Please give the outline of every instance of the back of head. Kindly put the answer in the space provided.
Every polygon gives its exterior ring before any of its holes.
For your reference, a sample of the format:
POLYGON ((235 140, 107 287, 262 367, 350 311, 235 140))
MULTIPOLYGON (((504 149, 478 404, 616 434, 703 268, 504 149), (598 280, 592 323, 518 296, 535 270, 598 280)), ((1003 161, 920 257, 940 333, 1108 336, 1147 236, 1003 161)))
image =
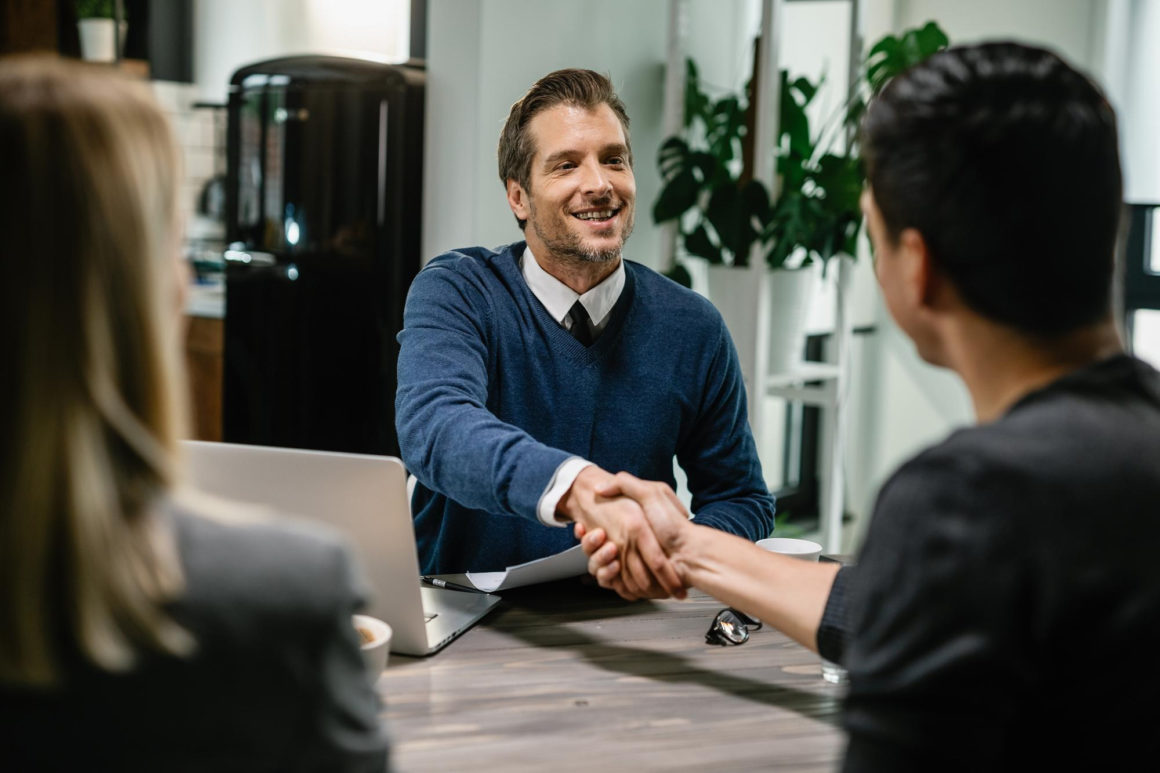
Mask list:
MULTIPOLYGON (((603 104, 608 106, 620 121, 629 150, 629 165, 631 166, 631 143, 629 137, 629 120, 625 106, 615 92, 611 80, 605 75, 586 69, 561 69, 548 74, 541 78, 518 100, 513 104, 501 133, 497 150, 499 178, 505 186, 509 180, 516 180, 525 191, 531 191, 531 166, 536 150, 528 125, 533 118, 541 112, 561 104, 578 106, 593 110, 603 104)), ((522 230, 527 222, 517 219, 522 230)))
POLYGON ((43 56, 0 59, 0 143, 4 156, 0 187, 0 262, 5 276, 0 288, 0 359, 4 364, 0 390, 0 682, 49 683, 58 677, 59 649, 71 640, 80 652, 102 668, 128 668, 138 644, 178 650, 183 637, 158 612, 161 600, 180 580, 147 509, 172 481, 172 461, 182 429, 183 406, 177 338, 178 156, 166 121, 144 87, 100 68, 43 56))
POLYGON ((1114 112, 1098 87, 1049 51, 1015 43, 991 43, 946 49, 893 79, 872 103, 863 122, 862 139, 869 183, 891 239, 907 228, 917 229, 927 241, 934 263, 950 279, 966 303, 982 315, 1032 336, 1057 336, 1104 319, 1110 308, 1115 243, 1121 215, 1122 187, 1114 112))

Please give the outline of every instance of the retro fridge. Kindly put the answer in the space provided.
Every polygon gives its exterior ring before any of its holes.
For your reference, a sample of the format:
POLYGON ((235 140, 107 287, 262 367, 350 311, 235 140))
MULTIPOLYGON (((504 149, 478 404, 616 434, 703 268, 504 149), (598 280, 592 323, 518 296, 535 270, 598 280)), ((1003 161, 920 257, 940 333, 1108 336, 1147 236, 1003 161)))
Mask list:
POLYGON ((421 61, 400 65, 329 56, 299 56, 260 62, 241 68, 232 76, 228 109, 223 412, 223 439, 229 442, 398 455, 394 416, 397 344, 406 292, 420 265, 420 240, 425 76, 421 61))

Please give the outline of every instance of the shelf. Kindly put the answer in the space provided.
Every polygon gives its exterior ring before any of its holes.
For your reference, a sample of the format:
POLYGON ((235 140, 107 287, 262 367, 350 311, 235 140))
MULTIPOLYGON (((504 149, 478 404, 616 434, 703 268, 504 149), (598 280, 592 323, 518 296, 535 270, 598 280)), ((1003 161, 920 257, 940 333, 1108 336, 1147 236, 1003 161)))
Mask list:
POLYGON ((806 361, 790 372, 776 373, 769 374, 766 379, 766 385, 770 388, 801 384, 806 382, 828 380, 836 378, 839 374, 839 366, 833 363, 806 361))
POLYGON ((820 362, 805 362, 792 372, 787 373, 771 374, 766 379, 766 395, 813 406, 827 407, 834 406, 837 382, 841 369, 835 364, 820 362), (820 382, 813 385, 807 382, 820 382))

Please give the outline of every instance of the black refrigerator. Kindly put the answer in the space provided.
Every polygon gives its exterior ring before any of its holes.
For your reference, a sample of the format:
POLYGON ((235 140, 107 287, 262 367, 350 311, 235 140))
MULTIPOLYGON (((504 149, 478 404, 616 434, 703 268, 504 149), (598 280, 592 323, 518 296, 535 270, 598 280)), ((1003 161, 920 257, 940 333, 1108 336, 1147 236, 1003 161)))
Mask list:
POLYGON ((420 244, 425 73, 420 61, 395 66, 368 60, 326 56, 297 56, 258 62, 237 70, 232 77, 228 104, 223 409, 223 440, 230 442, 325 450, 398 455, 394 425, 397 343, 406 292, 420 265, 420 244))

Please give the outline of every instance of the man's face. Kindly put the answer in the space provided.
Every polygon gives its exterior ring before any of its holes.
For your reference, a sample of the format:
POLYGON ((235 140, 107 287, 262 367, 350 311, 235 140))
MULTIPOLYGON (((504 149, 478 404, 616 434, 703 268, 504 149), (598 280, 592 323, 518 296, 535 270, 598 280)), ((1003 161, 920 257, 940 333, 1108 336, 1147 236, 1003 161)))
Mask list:
POLYGON ((913 341, 920 356, 932 364, 942 364, 941 346, 924 310, 924 280, 920 272, 927 270, 918 251, 922 249, 915 241, 920 238, 913 230, 904 230, 897 241, 891 239, 871 191, 868 187, 862 194, 860 201, 873 249, 875 274, 882 291, 884 301, 892 317, 905 334, 913 341))
POLYGON ((882 290, 885 302, 893 317, 897 320, 895 305, 897 301, 897 282, 893 281, 896 277, 895 246, 888 237, 882 216, 868 187, 863 190, 860 199, 860 207, 866 220, 868 233, 872 247, 875 276, 882 290))
POLYGON ((528 124, 535 150, 530 173, 530 191, 510 181, 508 187, 509 203, 517 217, 527 220, 526 238, 535 256, 569 262, 607 262, 617 260, 634 224, 635 180, 629 162, 627 142, 620 122, 611 108, 603 104, 592 110, 575 105, 561 104, 538 113, 528 124))

